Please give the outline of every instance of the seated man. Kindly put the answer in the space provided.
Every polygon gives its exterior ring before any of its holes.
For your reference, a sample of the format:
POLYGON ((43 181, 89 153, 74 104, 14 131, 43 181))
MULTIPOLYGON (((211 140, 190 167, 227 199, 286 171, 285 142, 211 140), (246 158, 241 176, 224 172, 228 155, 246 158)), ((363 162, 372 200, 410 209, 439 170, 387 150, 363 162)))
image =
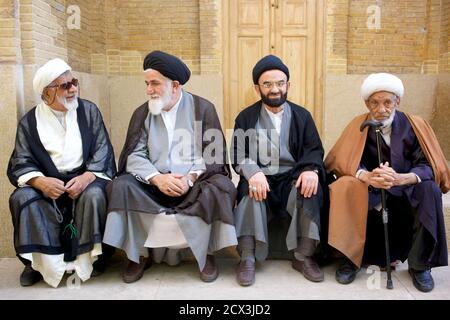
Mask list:
POLYGON ((316 247, 320 240, 320 214, 323 196, 320 182, 324 181, 323 150, 320 138, 310 113, 304 108, 286 100, 290 84, 288 67, 277 57, 270 55, 261 59, 254 67, 253 74, 254 87, 261 100, 243 110, 236 118, 232 146, 233 167, 240 176, 238 188, 238 205, 235 211, 236 230, 239 243, 238 248, 241 258, 237 271, 237 282, 243 286, 253 285, 255 278, 255 259, 263 262, 273 250, 269 250, 269 236, 272 242, 282 243, 283 247, 278 252, 279 257, 283 258, 288 256, 282 252, 293 251, 292 267, 303 274, 306 279, 316 282, 323 281, 324 276, 313 257, 316 247), (272 223, 276 227, 268 234, 272 223))
POLYGON ((179 58, 160 51, 153 51, 146 56, 143 64, 146 89, 149 100, 135 110, 129 125, 126 141, 119 160, 119 177, 108 186, 109 207, 104 242, 125 251, 128 260, 123 273, 123 281, 129 283, 139 280, 152 261, 175 265, 193 253, 199 267, 201 279, 206 282, 214 281, 219 276, 213 253, 219 249, 237 244, 232 211, 237 192, 230 178, 230 172, 226 162, 226 150, 225 141, 214 105, 202 98, 184 91, 182 87, 190 78, 190 70, 179 58))
POLYGON ((399 111, 400 102, 404 92, 402 81, 394 75, 383 73, 369 75, 362 84, 361 93, 369 112, 359 116, 351 121, 327 156, 325 162, 327 170, 334 173, 338 178, 330 187, 329 244, 341 252, 347 257, 336 272, 336 280, 340 283, 347 284, 353 281, 362 263, 386 267, 386 256, 382 218, 380 213, 381 207, 380 189, 385 189, 387 201, 390 261, 408 260, 409 271, 415 288, 426 293, 435 287, 430 268, 448 265, 446 238, 443 216, 442 193, 450 189, 450 172, 445 158, 432 129, 422 118, 399 111), (360 132, 360 126, 366 120, 382 122, 380 145, 382 161, 378 164, 378 156, 375 131, 373 127, 360 132))
POLYGON ((14 149, 8 165, 7 173, 11 183, 17 188, 11 196, 9 200, 14 228, 14 243, 17 256, 26 266, 20 277, 21 286, 29 286, 43 278, 50 286, 57 287, 66 271, 74 270, 83 281, 89 279, 97 264, 101 270, 104 266, 104 259, 95 260, 102 254, 102 239, 106 218, 106 205, 105 186, 116 172, 113 150, 99 110, 93 102, 78 98, 78 80, 73 77, 70 67, 62 60, 57 58, 49 61, 36 72, 33 82, 34 91, 40 95, 43 101, 29 111, 19 122, 14 149))

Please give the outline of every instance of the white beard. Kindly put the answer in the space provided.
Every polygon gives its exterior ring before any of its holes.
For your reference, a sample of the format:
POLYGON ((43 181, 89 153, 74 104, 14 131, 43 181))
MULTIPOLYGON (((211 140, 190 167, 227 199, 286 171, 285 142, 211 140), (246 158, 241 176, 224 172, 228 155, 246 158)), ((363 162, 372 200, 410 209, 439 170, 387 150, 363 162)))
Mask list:
POLYGON ((148 107, 150 112, 154 115, 159 115, 164 107, 163 99, 161 98, 155 99, 151 99, 151 97, 148 101, 148 107))
POLYGON ((383 127, 389 127, 392 123, 395 116, 395 108, 391 113, 388 119, 382 121, 383 127))
POLYGON ((72 101, 68 102, 66 98, 61 98, 59 97, 57 98, 59 103, 63 105, 67 110, 67 111, 76 110, 78 106, 78 102, 77 95, 75 95, 72 101))
POLYGON ((168 107, 169 104, 172 98, 172 96, 170 92, 170 83, 166 88, 166 89, 162 96, 157 98, 153 98, 149 97, 148 104, 149 111, 154 115, 159 115, 164 108, 168 107))
POLYGON ((68 110, 66 111, 75 110, 78 108, 78 100, 75 96, 75 99, 71 101, 70 102, 65 99, 64 100, 64 108, 65 108, 68 110))

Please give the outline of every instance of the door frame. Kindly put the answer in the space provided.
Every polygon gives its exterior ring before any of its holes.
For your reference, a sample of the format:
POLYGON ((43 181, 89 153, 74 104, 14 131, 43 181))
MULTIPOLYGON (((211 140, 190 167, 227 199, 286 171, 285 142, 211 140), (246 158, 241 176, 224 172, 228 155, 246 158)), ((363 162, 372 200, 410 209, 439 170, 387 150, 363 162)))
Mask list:
MULTIPOLYGON (((315 98, 314 114, 312 115, 320 135, 324 132, 323 128, 324 90, 325 86, 324 81, 325 59, 325 43, 324 45, 326 27, 325 23, 326 5, 326 1, 322 0, 315 0, 316 8, 316 27, 315 42, 316 46, 315 50, 316 56, 316 64, 314 80, 315 98)), ((231 0, 221 1, 222 21, 222 37, 223 59, 222 63, 223 81, 223 112, 224 116, 223 123, 225 129, 231 129, 226 126, 233 123, 234 119, 230 119, 230 113, 228 111, 230 88, 230 43, 229 39, 230 35, 229 12, 229 5, 231 0)), ((266 0, 270 1, 274 0, 266 0)))

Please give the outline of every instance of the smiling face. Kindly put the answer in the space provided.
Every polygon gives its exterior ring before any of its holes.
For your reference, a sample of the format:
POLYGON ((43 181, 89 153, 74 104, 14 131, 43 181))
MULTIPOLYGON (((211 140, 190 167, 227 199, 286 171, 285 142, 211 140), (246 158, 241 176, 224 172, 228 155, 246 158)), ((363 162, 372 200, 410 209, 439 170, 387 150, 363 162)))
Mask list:
POLYGON ((385 91, 381 91, 375 93, 371 95, 365 103, 369 111, 371 116, 374 120, 382 122, 390 118, 393 111, 399 106, 400 102, 400 98, 394 94, 390 92, 385 91))
POLYGON ((144 80, 147 87, 146 91, 149 101, 148 103, 151 114, 159 114, 163 110, 167 111, 171 109, 179 99, 180 93, 181 88, 179 82, 175 80, 171 80, 164 76, 159 72, 153 69, 149 69, 144 72, 144 80))
POLYGON ((286 100, 289 87, 286 74, 279 70, 275 69, 273 70, 269 70, 261 74, 260 78, 258 80, 258 84, 255 85, 255 89, 260 96, 263 102, 268 106, 274 108, 280 107, 286 100))
POLYGON ((78 86, 73 84, 75 81, 77 84, 77 80, 75 79, 70 71, 66 71, 49 85, 44 89, 42 96, 47 105, 48 105, 53 109, 57 111, 67 111, 72 109, 76 109, 78 105, 78 86), (65 88, 63 88, 66 83, 71 83, 65 88))

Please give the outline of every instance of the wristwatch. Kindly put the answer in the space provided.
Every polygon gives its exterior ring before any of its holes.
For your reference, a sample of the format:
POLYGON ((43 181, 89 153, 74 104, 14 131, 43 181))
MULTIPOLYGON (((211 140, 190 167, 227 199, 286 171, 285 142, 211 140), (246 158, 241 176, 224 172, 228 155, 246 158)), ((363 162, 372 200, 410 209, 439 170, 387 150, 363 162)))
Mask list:
POLYGON ((192 188, 194 184, 189 175, 187 177, 187 182, 189 187, 192 188))

